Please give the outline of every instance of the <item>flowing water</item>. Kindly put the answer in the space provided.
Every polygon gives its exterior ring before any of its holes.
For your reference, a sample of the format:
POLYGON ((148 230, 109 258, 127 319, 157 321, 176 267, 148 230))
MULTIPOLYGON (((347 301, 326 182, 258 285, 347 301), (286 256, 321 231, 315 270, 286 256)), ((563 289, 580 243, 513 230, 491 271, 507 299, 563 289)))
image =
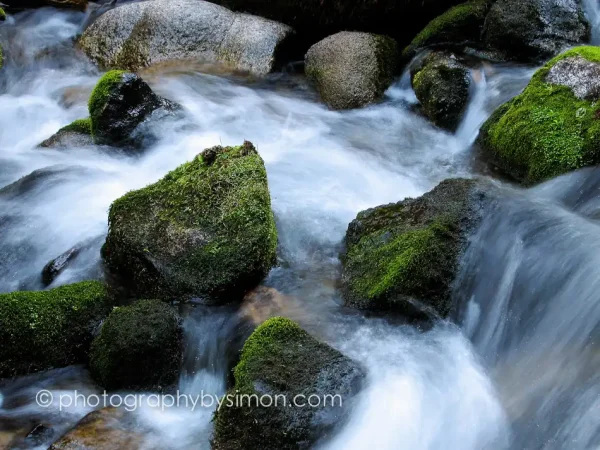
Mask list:
MULTIPOLYGON (((292 73, 276 74, 260 82, 191 64, 172 65, 142 73, 158 93, 182 104, 187 112, 186 123, 165 126, 158 141, 142 155, 129 156, 113 148, 52 150, 36 148, 37 144, 71 121, 87 116, 86 100, 101 74, 74 49, 72 41, 85 18, 83 14, 46 9, 15 15, 0 27, 0 38, 8 58, 0 80, 0 187, 12 185, 0 191, 0 292, 41 288, 40 271, 49 260, 78 245, 84 249, 52 286, 101 276, 99 249, 106 232, 108 205, 122 194, 153 182, 209 146, 239 144, 246 139, 254 143, 265 160, 280 239, 280 260, 256 295, 239 308, 184 306, 186 349, 180 392, 224 394, 235 353, 256 324, 273 315, 286 315, 367 368, 367 386, 353 402, 350 416, 333 437, 317 445, 323 449, 586 449, 600 446, 600 352, 596 347, 600 326, 600 201, 600 171, 590 169, 571 174, 527 191, 498 183, 503 194, 472 239, 454 290, 458 306, 456 325, 442 322, 425 332, 377 317, 367 317, 343 308, 336 285, 339 275, 338 250, 348 224, 360 210, 424 193, 446 178, 479 174, 482 170, 472 146, 481 124, 497 106, 519 93, 531 77, 533 68, 501 65, 479 69, 464 121, 454 135, 437 129, 418 115, 407 73, 392 86, 381 104, 355 111, 333 112, 322 106, 302 77, 292 73)), ((41 442, 22 442, 22 448, 43 448, 93 408, 86 406, 59 411, 57 405, 46 409, 35 405, 35 392, 45 388, 56 394, 100 392, 83 367, 69 367, 0 384, 0 447, 40 423, 52 424, 55 433, 41 442)), ((212 408, 145 408, 136 411, 138 428, 158 448, 209 448, 212 408)))

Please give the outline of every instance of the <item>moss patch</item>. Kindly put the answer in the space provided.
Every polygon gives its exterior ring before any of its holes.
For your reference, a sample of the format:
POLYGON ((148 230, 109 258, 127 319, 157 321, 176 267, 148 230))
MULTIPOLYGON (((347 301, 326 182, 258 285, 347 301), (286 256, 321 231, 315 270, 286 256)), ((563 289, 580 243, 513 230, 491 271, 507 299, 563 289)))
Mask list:
POLYGON ((481 32, 489 6, 488 0, 473 0, 453 7, 430 22, 413 40, 403 51, 403 57, 408 58, 412 57, 419 49, 433 44, 448 43, 459 43, 467 41, 475 42, 479 40, 481 32))
POLYGON ((570 50, 556 57, 536 72, 524 92, 499 108, 482 127, 480 135, 480 143, 496 164, 510 175, 526 184, 533 184, 579 168, 600 163, 600 103, 577 99, 569 87, 546 83, 545 79, 551 67, 562 59, 574 56, 580 56, 592 62, 600 62, 600 47, 578 47, 570 50))
POLYGON ((307 399, 312 395, 341 395, 345 403, 359 388, 365 373, 357 364, 325 344, 319 342, 291 320, 275 316, 258 327, 245 343, 239 363, 234 370, 235 384, 228 394, 238 398, 255 399, 252 404, 250 399, 240 405, 228 404, 228 397, 223 398, 223 407, 215 413, 214 449, 240 449, 256 450, 265 448, 265 442, 269 442, 269 448, 288 449, 308 448, 320 437, 328 432, 334 424, 332 420, 322 421, 323 415, 332 419, 344 416, 340 407, 328 409, 325 405, 311 408, 294 406, 293 399, 302 396, 307 399), (260 407, 257 400, 266 394, 278 402, 276 406, 260 407))
POLYGON ((239 295, 253 286, 266 275, 274 263, 277 243, 277 233, 270 200, 266 171, 262 160, 251 143, 235 147, 217 147, 206 150, 192 161, 179 167, 158 182, 143 189, 129 193, 112 204, 109 214, 109 233, 102 253, 109 266, 132 282, 132 288, 138 296, 161 298, 192 296, 220 298, 239 295))
POLYGON ((417 199, 408 199, 398 203, 378 207, 360 213, 350 225, 346 237, 346 252, 342 255, 343 271, 343 295, 348 305, 362 309, 377 310, 391 310, 407 315, 420 314, 422 307, 415 307, 415 301, 428 306, 444 317, 450 311, 450 286, 455 275, 460 254, 464 247, 467 231, 476 219, 474 193, 480 191, 478 182, 473 180, 452 179, 443 182, 430 192, 417 199))
POLYGON ((52 368, 64 366, 84 361, 92 338, 93 331, 110 310, 107 294, 103 284, 93 281, 88 281, 60 287, 49 291, 19 292, 0 294, 0 368, 0 378, 9 377, 52 368))
POLYGON ((141 300, 129 306, 115 308, 105 321, 97 338, 93 341, 90 352, 90 370, 95 379, 106 389, 146 389, 161 390, 168 387, 177 381, 182 355, 182 333, 181 322, 172 307, 157 300, 141 300))
POLYGON ((59 130, 58 133, 63 132, 74 132, 84 134, 91 135, 91 121, 90 117, 85 119, 79 119, 64 127, 59 130))
POLYGON ((94 122, 100 115, 104 106, 105 105, 112 90, 122 82, 123 76, 126 72, 119 70, 111 70, 102 77, 96 85, 90 97, 88 104, 92 128, 92 134, 95 134, 95 129, 94 122))
POLYGON ((5 21, 7 16, 6 13, 3 8, 0 7, 0 21, 5 21))

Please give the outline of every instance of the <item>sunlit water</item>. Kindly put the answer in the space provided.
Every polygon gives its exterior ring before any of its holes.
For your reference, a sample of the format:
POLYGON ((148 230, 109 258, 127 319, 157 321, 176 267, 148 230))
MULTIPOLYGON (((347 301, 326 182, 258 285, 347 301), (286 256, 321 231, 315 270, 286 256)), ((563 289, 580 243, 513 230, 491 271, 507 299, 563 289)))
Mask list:
MULTIPOLYGON (((157 92, 185 106, 187 122, 165 126, 158 142, 140 156, 129 156, 114 148, 52 150, 36 148, 37 144, 71 121, 87 116, 86 99, 101 74, 73 48, 72 40, 85 16, 48 9, 12 17, 0 29, 7 61, 0 78, 0 187, 31 176, 0 192, 0 292, 40 288, 40 271, 49 260, 84 242, 86 248, 52 286, 101 276, 99 249, 106 231, 108 206, 120 195, 155 181, 208 146, 253 141, 265 161, 280 239, 279 264, 264 281, 264 294, 240 307, 184 307, 186 348, 180 392, 224 394, 236 352, 255 324, 274 314, 287 315, 367 368, 367 385, 353 403, 351 413, 333 437, 317 445, 324 449, 444 449, 591 448, 598 445, 598 372, 600 357, 594 345, 600 319, 598 254, 600 249, 596 171, 582 171, 526 192, 502 186, 505 195, 472 239, 456 289, 458 326, 440 322, 427 332, 343 309, 337 288, 340 243, 349 222, 363 209, 423 194, 445 178, 478 174, 482 167, 471 148, 480 126, 495 107, 517 94, 532 76, 532 68, 501 66, 481 68, 462 124, 454 135, 435 128, 416 113, 416 102, 406 73, 389 89, 382 104, 354 111, 334 112, 323 106, 301 76, 281 73, 259 82, 222 74, 205 74, 194 64, 174 65, 142 74, 157 92)), ((23 435, 40 422, 55 427, 54 439, 88 412, 91 408, 43 409, 35 405, 34 393, 45 388, 55 393, 99 392, 84 368, 72 367, 0 384, 0 447, 15 434, 23 435)), ((143 409, 136 412, 139 427, 152 445, 162 448, 209 448, 212 409, 143 409)))

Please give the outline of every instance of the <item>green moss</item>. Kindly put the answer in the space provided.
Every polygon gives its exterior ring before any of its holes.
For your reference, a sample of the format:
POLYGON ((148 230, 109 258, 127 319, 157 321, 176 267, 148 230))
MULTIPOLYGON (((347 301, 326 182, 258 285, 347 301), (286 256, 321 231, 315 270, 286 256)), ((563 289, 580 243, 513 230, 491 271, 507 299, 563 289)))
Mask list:
POLYGON ((6 15, 6 14, 3 8, 0 7, 0 21, 5 21, 7 16, 6 15))
POLYGON ((73 132, 91 135, 91 121, 90 117, 85 119, 80 119, 76 120, 70 124, 60 129, 57 133, 66 132, 73 132))
POLYGON ((453 7, 443 14, 430 22, 413 40, 403 51, 403 57, 412 57, 415 51, 432 44, 448 42, 459 43, 466 41, 478 41, 480 32, 483 25, 488 8, 488 0, 473 0, 453 7))
POLYGON ((600 62, 600 49, 596 47, 580 47, 568 51, 556 57, 535 73, 524 92, 500 108, 483 126, 480 139, 482 146, 490 153, 495 162, 509 174, 527 184, 532 184, 586 166, 600 163, 600 103, 577 99, 569 87, 545 83, 545 79, 551 67, 562 59, 574 56, 580 56, 594 62, 600 62))
POLYGON ((96 85, 89 99, 88 106, 92 127, 92 134, 95 134, 95 127, 94 122, 99 115, 100 115, 110 93, 122 80, 123 75, 127 72, 119 70, 111 70, 102 77, 96 85))
POLYGON ((0 295, 0 378, 13 376, 71 364, 84 361, 91 341, 94 330, 110 309, 105 288, 100 282, 88 281, 60 287, 48 291, 18 292, 0 295))
POLYGON ((412 85, 416 96, 423 108, 424 113, 435 125, 451 130, 455 130, 459 124, 464 110, 468 102, 469 96, 470 81, 468 69, 449 54, 442 52, 434 52, 425 59, 421 68, 412 78, 412 85))
POLYGON ((171 172, 160 181, 143 189, 131 192, 114 202, 109 211, 109 234, 103 252, 109 266, 133 281, 133 289, 142 296, 162 298, 166 296, 193 295, 219 297, 240 293, 263 278, 274 263, 277 243, 277 233, 271 206, 266 171, 262 160, 250 142, 241 146, 210 149, 171 172))
POLYGON ((280 317, 274 317, 269 319, 259 326, 249 338, 244 345, 240 360, 234 371, 235 381, 235 389, 241 393, 247 393, 249 394, 254 392, 254 382, 257 376, 266 370, 262 363, 265 358, 270 359, 274 357, 281 356, 286 352, 286 348, 293 342, 300 342, 307 339, 312 339, 307 333, 294 322, 286 318, 280 317))
POLYGON ((242 350, 240 360, 234 371, 235 384, 228 393, 234 401, 230 404, 227 396, 223 400, 223 406, 215 414, 215 437, 212 448, 221 450, 240 449, 263 449, 267 441, 270 448, 297 450, 300 442, 304 443, 303 447, 310 448, 310 444, 330 430, 334 423, 324 423, 319 419, 325 415, 332 418, 342 416, 342 411, 338 408, 327 409, 325 404, 318 408, 294 407, 293 400, 297 396, 341 395, 345 404, 360 386, 364 373, 357 364, 329 346, 318 341, 292 321, 281 316, 269 319, 257 328, 247 340, 242 350), (266 394, 278 404, 262 408, 256 400, 266 394), (241 399, 242 404, 235 404, 235 399, 241 399), (250 400, 254 394, 255 401, 250 400), (282 398, 288 402, 283 404, 282 398))
POLYGON ((172 307, 157 300, 140 300, 129 306, 114 309, 105 321, 98 336, 93 341, 90 352, 90 370, 94 378, 106 389, 149 389, 160 390, 170 386, 177 380, 182 358, 182 333, 181 322, 172 307))

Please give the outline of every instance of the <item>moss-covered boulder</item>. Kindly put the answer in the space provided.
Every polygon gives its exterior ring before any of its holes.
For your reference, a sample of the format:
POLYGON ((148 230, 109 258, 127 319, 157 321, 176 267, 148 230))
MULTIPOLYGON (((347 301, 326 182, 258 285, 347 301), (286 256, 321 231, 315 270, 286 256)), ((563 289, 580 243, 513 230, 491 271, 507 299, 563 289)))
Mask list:
POLYGON ((495 1, 487 15, 482 35, 483 42, 489 48, 500 50, 505 53, 511 58, 525 61, 529 60, 538 61, 552 57, 567 47, 583 43, 589 41, 589 26, 585 18, 582 7, 582 2, 578 0, 527 0, 502 0, 495 1))
POLYGON ((67 365, 84 362, 95 330, 110 310, 110 303, 104 286, 100 282, 88 281, 64 286, 47 291, 19 292, 0 294, 0 371, 0 378, 10 377, 67 365))
POLYGON ((335 109, 349 109, 364 106, 379 100, 392 82, 397 68, 398 58, 398 50, 396 42, 389 37, 361 32, 340 32, 325 39, 312 46, 307 53, 305 59, 305 70, 308 77, 315 83, 323 101, 335 109))
POLYGON ((255 450, 267 448, 286 449, 311 448, 317 439, 327 434, 344 416, 344 405, 348 406, 354 394, 358 392, 363 382, 364 371, 358 364, 327 345, 318 341, 289 319, 277 317, 268 320, 258 327, 245 343, 239 363, 234 370, 235 384, 223 400, 223 405, 215 414, 213 448, 217 450, 255 450), (248 398, 246 403, 235 399, 248 398), (326 396, 338 396, 336 401, 326 396))
POLYGON ((136 450, 152 450, 156 448, 147 440, 140 429, 140 425, 136 419, 134 414, 125 410, 111 407, 107 407, 88 414, 71 429, 50 446, 48 450, 115 450, 119 449, 136 450))
POLYGON ((92 93, 88 103, 91 123, 91 132, 96 143, 114 145, 127 145, 140 146, 147 137, 148 127, 144 126, 147 122, 156 120, 172 114, 179 108, 176 104, 155 94, 149 86, 138 76, 132 73, 116 70, 108 72, 99 80, 92 93))
POLYGON ((0 7, 0 21, 5 21, 7 16, 6 17, 6 13, 3 8, 0 7))
POLYGON ((526 89, 521 94, 498 108, 481 129, 478 141, 491 163, 512 177, 526 184, 532 184, 583 167, 600 163, 600 106, 598 102, 600 91, 594 87, 600 61, 600 47, 579 47, 568 51, 553 59, 535 73, 526 89))
POLYGON ((345 239, 345 251, 341 256, 343 267, 343 296, 347 305, 366 310, 386 310, 420 318, 423 314, 445 316, 451 311, 451 284, 455 277, 459 259, 465 248, 467 235, 478 222, 480 211, 490 197, 488 184, 480 180, 450 179, 444 181, 431 191, 416 199, 407 199, 395 204, 381 206, 361 212, 349 226, 345 239))
POLYGON ((182 326, 181 321, 173 307, 158 300, 139 300, 131 305, 114 309, 103 324, 99 334, 94 340, 91 347, 89 364, 91 374, 98 383, 106 389, 114 390, 121 389, 162 390, 171 386, 177 381, 182 359, 182 326))
POLYGON ((41 143, 39 147, 50 148, 84 147, 93 145, 94 141, 92 137, 91 126, 91 121, 88 117, 87 119, 80 119, 62 128, 52 136, 41 143))
POLYGON ((479 46, 481 39, 481 33, 491 1, 489 0, 471 0, 453 7, 430 22, 412 41, 403 51, 402 56, 407 59, 414 57, 418 51, 424 48, 433 46, 437 47, 449 44, 453 46, 457 44, 479 46))
POLYGON ((464 111, 468 103, 471 80, 469 68, 459 60, 453 54, 445 52, 434 52, 427 56, 411 73, 411 81, 415 94, 423 109, 424 114, 437 126, 453 131, 458 127, 464 111))
POLYGON ((277 237, 264 164, 259 154, 250 142, 236 147, 216 147, 205 150, 192 161, 177 168, 155 184, 129 193, 112 204, 109 214, 109 232, 103 250, 103 255, 108 267, 118 274, 138 298, 199 298, 209 301, 228 301, 240 298, 266 275, 275 262, 277 237))

